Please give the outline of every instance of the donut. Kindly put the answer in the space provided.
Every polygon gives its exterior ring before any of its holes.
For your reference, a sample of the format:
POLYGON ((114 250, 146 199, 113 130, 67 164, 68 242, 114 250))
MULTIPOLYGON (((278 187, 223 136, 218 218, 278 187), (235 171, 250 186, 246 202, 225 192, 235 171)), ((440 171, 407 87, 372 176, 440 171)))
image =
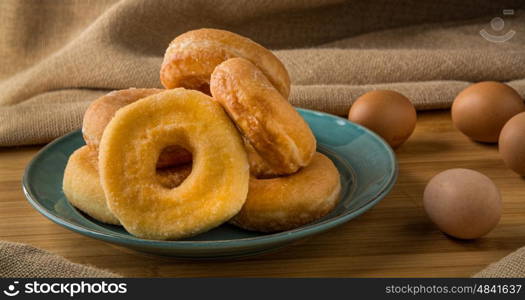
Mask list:
POLYGON ((210 87, 214 100, 220 103, 253 149, 248 148, 252 170, 259 177, 291 174, 310 163, 316 148, 316 140, 308 125, 295 109, 291 105, 274 87, 262 72, 248 60, 241 58, 232 58, 218 65, 211 76, 210 87))
MULTIPOLYGON (((63 190, 69 202, 75 207, 96 220, 105 223, 116 225, 120 225, 119 221, 109 209, 106 203, 106 199, 100 181, 98 170, 98 154, 95 148, 87 146, 83 146, 77 150, 70 156, 64 172, 63 185, 63 190)), ((157 170, 156 177, 162 185, 168 188, 173 188, 179 185, 190 173, 192 168, 190 163, 173 167, 157 170)))
POLYGON ((316 153, 309 165, 292 175, 267 179, 258 179, 253 176, 250 180, 249 190, 246 202, 240 212, 230 220, 230 223, 247 230, 266 232, 272 232, 290 230, 314 221, 328 214, 337 204, 341 188, 339 172, 330 159, 320 153, 316 153))
POLYGON ((160 80, 164 87, 168 89, 179 87, 199 90, 209 95, 210 76, 217 65, 230 58, 237 57, 243 57, 258 66, 284 98, 288 99, 290 88, 290 80, 287 70, 281 62, 273 53, 257 43, 249 39, 228 31, 213 29, 200 29, 187 32, 176 37, 170 44, 166 51, 160 72, 160 80))
MULTIPOLYGON (((93 101, 89 106, 84 115, 82 130, 84 139, 87 145, 98 147, 105 128, 114 115, 119 109, 140 99, 163 91, 163 89, 154 89, 152 88, 146 89, 131 88, 129 89, 113 91, 93 101)), ((187 163, 191 161, 191 153, 181 147, 172 146, 168 146, 159 157, 156 167, 160 168, 187 163)))
POLYGON ((120 109, 109 123, 104 131, 99 148, 99 166, 100 180, 110 209, 129 233, 141 238, 162 240, 183 238, 195 235, 217 226, 228 220, 239 212, 246 199, 249 182, 249 166, 241 137, 233 124, 221 107, 208 96, 198 91, 178 88, 149 96, 120 109), (155 164, 159 153, 166 145, 179 145, 191 151, 193 155, 192 172, 181 185, 173 189, 165 188, 155 177, 155 164))
POLYGON ((75 151, 69 158, 64 172, 63 185, 63 191, 67 199, 73 206, 82 211, 94 219, 104 223, 120 225, 119 221, 111 212, 107 206, 103 190, 100 183, 97 164, 98 160, 98 153, 93 147, 83 146, 75 151))
POLYGON ((146 88, 128 88, 130 89, 112 91, 105 95, 92 101, 89 106, 84 115, 82 129, 82 134, 87 145, 93 145, 98 147, 105 128, 114 115, 119 109, 140 99, 163 91, 162 89, 146 88))

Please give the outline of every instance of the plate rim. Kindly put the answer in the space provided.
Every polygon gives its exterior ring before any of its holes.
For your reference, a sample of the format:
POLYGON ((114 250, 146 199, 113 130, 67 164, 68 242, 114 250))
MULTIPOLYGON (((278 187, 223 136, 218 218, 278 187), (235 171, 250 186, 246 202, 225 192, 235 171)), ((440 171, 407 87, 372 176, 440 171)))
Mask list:
POLYGON ((53 222, 61 226, 87 236, 116 244, 161 249, 189 250, 199 248, 222 249, 234 247, 250 247, 287 242, 296 240, 326 231, 348 221, 360 215, 374 206, 391 191, 397 180, 399 169, 396 157, 391 147, 378 135, 365 127, 338 116, 323 112, 301 108, 296 108, 298 111, 343 121, 359 128, 374 137, 385 149, 390 158, 391 170, 388 179, 368 201, 356 209, 323 221, 299 227, 291 230, 263 235, 254 237, 235 239, 202 241, 194 240, 174 240, 168 241, 143 239, 132 236, 126 237, 114 235, 72 223, 67 220, 43 207, 32 192, 28 178, 34 167, 36 161, 46 152, 56 144, 78 133, 81 129, 75 130, 55 139, 39 150, 26 166, 22 179, 22 189, 27 200, 37 211, 53 222))

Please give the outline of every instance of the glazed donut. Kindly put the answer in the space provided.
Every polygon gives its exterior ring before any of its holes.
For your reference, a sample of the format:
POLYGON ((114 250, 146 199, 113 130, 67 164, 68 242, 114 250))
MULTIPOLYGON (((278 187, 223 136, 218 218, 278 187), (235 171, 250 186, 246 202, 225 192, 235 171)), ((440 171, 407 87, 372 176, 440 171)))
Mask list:
POLYGON ((168 89, 182 87, 199 90, 209 95, 210 76, 217 65, 230 58, 237 57, 243 57, 258 66, 284 98, 288 99, 290 88, 290 79, 287 71, 279 59, 270 51, 249 39, 228 31, 213 29, 200 29, 187 32, 175 38, 170 44, 166 51, 160 73, 160 79, 164 87, 168 89))
POLYGON ((328 214, 337 204, 341 188, 339 172, 330 159, 320 153, 315 153, 311 163, 293 175, 268 179, 257 179, 253 177, 250 180, 249 193, 245 204, 240 212, 229 222, 246 230, 265 232, 272 232, 290 230, 314 221, 328 214))
POLYGON ((149 96, 119 110, 104 131, 99 150, 99 171, 102 185, 110 209, 129 233, 142 238, 155 239, 177 239, 194 235, 206 231, 223 223, 238 213, 246 199, 249 181, 249 167, 246 154, 240 135, 219 104, 213 101, 209 96, 197 91, 178 88, 149 96), (180 145, 193 152, 193 168, 191 173, 181 185, 173 189, 168 189, 155 179, 155 163, 159 153, 166 145, 180 145))
POLYGON ((140 99, 163 91, 162 89, 146 88, 131 88, 129 89, 113 91, 91 102, 84 115, 83 121, 82 132, 85 141, 87 145, 93 145, 98 147, 103 134, 104 129, 119 109, 140 99))
POLYGON ((248 149, 252 171, 256 176, 261 177, 290 174, 309 164, 315 152, 316 146, 316 140, 308 125, 295 109, 291 105, 274 87, 260 70, 248 60, 241 58, 232 58, 218 65, 211 76, 210 86, 211 92, 215 100, 220 103, 235 123, 248 143, 253 147, 254 151, 248 149))
POLYGON ((245 148, 247 153, 248 159, 250 166, 250 173, 257 178, 271 178, 279 176, 284 176, 288 172, 282 171, 274 170, 256 151, 250 143, 245 139, 245 148))
MULTIPOLYGON (((83 146, 75 151, 70 157, 64 171, 63 188, 64 193, 69 202, 78 209, 95 219, 101 222, 116 225, 121 225, 118 220, 109 209, 106 203, 106 199, 100 181, 98 170, 98 154, 95 148, 87 146, 83 146)), ((192 169, 191 164, 187 164, 158 170, 156 176, 160 183, 167 188, 173 188, 181 184, 190 173, 192 169)))
MULTIPOLYGON (((123 107, 145 97, 164 91, 165 90, 152 88, 146 89, 129 88, 129 89, 113 91, 93 101, 88 108, 84 115, 82 131, 84 139, 87 145, 98 147, 105 128, 118 110, 123 107)), ((191 153, 181 147, 169 146, 162 153, 159 157, 157 164, 158 168, 168 167, 191 162, 191 153)))
POLYGON ((63 190, 66 197, 71 204, 93 218, 101 222, 110 224, 119 225, 120 223, 116 217, 111 213, 107 206, 105 196, 100 183, 97 164, 98 160, 98 153, 93 147, 83 146, 75 151, 69 158, 64 172, 63 185, 63 190))

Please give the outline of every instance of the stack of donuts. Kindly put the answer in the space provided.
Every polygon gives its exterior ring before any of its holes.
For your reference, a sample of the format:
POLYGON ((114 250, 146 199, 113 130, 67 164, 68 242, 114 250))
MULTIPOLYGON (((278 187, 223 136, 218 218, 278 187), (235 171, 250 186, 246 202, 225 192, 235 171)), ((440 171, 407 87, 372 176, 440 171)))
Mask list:
POLYGON ((212 29, 201 29, 184 33, 173 40, 166 51, 160 72, 160 80, 165 89, 130 89, 114 91, 92 102, 85 113, 82 130, 86 145, 75 151, 70 157, 64 173, 63 190, 72 205, 98 221, 122 226, 131 234, 141 238, 165 240, 179 239, 199 234, 227 222, 246 230, 269 232, 289 230, 314 221, 326 215, 336 206, 341 188, 338 171, 329 158, 316 151, 316 140, 308 125, 288 101, 290 82, 287 70, 273 53, 251 40, 230 32, 212 29))

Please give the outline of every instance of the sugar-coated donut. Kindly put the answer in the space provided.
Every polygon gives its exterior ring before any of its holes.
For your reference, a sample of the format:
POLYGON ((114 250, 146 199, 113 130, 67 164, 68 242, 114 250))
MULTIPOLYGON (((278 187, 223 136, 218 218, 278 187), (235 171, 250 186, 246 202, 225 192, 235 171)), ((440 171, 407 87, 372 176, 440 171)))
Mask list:
MULTIPOLYGON (((93 101, 85 112, 83 122, 82 131, 84 139, 87 145, 91 145, 98 147, 105 128, 118 110, 123 107, 145 97, 164 91, 163 89, 145 88, 131 88, 129 89, 113 91, 93 101)), ((169 146, 160 154, 157 167, 161 168, 191 162, 191 153, 181 147, 169 146)))
POLYGON ((277 170, 273 168, 261 157, 250 143, 245 139, 245 148, 248 156, 248 160, 250 165, 250 173, 257 178, 272 178, 278 176, 283 176, 294 173, 291 171, 280 171, 278 168, 277 170))
POLYGON ((218 65, 211 76, 210 86, 211 92, 215 100, 221 104, 240 130, 242 134, 256 152, 251 154, 249 158, 258 156, 262 159, 250 159, 252 171, 257 176, 284 175, 294 173, 300 168, 309 164, 315 152, 316 146, 316 140, 308 125, 295 109, 291 105, 274 87, 260 70, 248 60, 241 58, 232 58, 218 65), (267 168, 261 166, 261 161, 267 164, 267 168))
POLYGON ((142 238, 155 239, 177 239, 194 235, 206 231, 223 223, 238 213, 246 199, 249 181, 249 165, 241 137, 233 124, 219 104, 206 95, 197 91, 178 88, 149 96, 119 110, 105 129, 99 148, 99 171, 102 185, 110 209, 129 233, 142 238), (166 145, 179 145, 191 151, 193 155, 193 168, 191 173, 181 185, 173 189, 165 188, 155 177, 155 164, 159 153, 166 145))
MULTIPOLYGON (((106 199, 100 181, 98 170, 98 153, 95 147, 87 146, 83 146, 75 151, 70 157, 64 171, 63 190, 69 202, 78 209, 100 222, 117 225, 121 224, 109 209, 106 203, 106 199)), ((173 188, 181 184, 191 172, 192 168, 191 164, 186 164, 157 170, 156 177, 162 185, 168 188, 173 188)))
POLYGON ((210 76, 217 65, 230 58, 237 57, 242 57, 249 60, 259 68, 285 99, 288 99, 290 88, 290 80, 287 70, 281 62, 273 53, 257 43, 249 39, 228 31, 213 29, 200 29, 187 32, 176 37, 170 44, 165 54, 160 73, 161 83, 167 88, 183 87, 202 91, 209 94, 210 76))
POLYGON ((163 89, 145 88, 128 88, 130 89, 112 91, 107 94, 92 101, 89 106, 84 115, 83 121, 82 132, 85 141, 87 145, 91 145, 98 146, 102 137, 104 129, 119 109, 140 99, 164 91, 163 89))
POLYGON ((98 160, 98 153, 94 147, 84 146, 77 150, 70 156, 64 172, 63 185, 63 190, 69 202, 78 209, 95 219, 101 222, 110 224, 119 225, 120 223, 107 207, 106 201, 103 190, 100 183, 97 164, 98 160))
POLYGON ((259 179, 252 177, 250 183, 248 197, 242 210, 229 222, 244 229, 265 232, 273 232, 293 229, 319 219, 329 213, 337 204, 341 188, 339 172, 330 159, 320 153, 316 153, 311 163, 293 175, 268 179, 259 179))

